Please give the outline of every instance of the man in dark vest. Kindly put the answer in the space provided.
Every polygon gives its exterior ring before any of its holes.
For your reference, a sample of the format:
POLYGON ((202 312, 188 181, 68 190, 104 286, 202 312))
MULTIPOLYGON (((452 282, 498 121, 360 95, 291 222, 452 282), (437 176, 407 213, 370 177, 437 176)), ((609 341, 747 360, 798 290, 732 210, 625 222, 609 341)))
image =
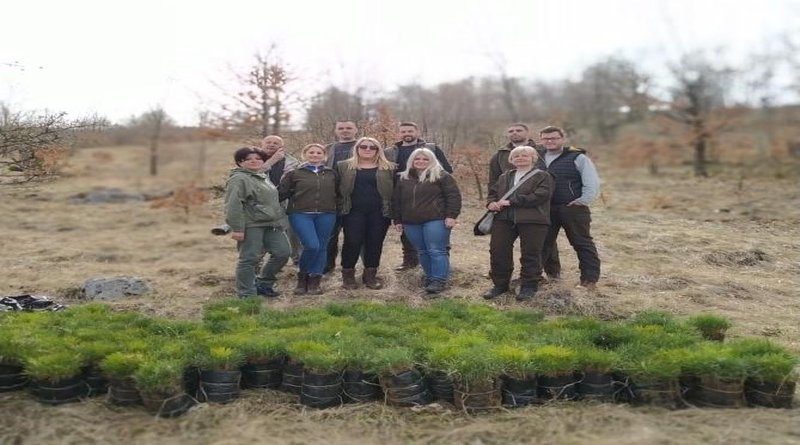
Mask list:
POLYGON ((558 233, 563 227, 570 244, 577 254, 580 272, 580 286, 591 290, 595 288, 600 275, 600 260, 590 232, 591 216, 589 206, 599 194, 600 180, 593 162, 585 154, 585 150, 566 145, 567 141, 563 129, 553 126, 547 126, 540 131, 540 141, 544 148, 543 160, 549 173, 553 176, 555 183, 550 210, 550 226, 544 244, 542 259, 545 273, 552 279, 556 280, 560 278, 561 268, 556 247, 558 233))
MULTIPOLYGON (((287 172, 295 169, 299 164, 298 160, 285 152, 284 142, 282 138, 276 135, 269 135, 261 140, 261 149, 267 154, 268 158, 264 165, 264 170, 272 184, 277 187, 283 175, 287 172)), ((286 230, 290 243, 292 252, 291 257, 294 264, 298 264, 302 246, 290 225, 286 217, 282 224, 286 230)), ((282 205, 285 209, 287 203, 283 201, 282 205)))
MULTIPOLYGON (((413 151, 418 148, 428 148, 433 152, 443 169, 449 173, 453 173, 453 168, 447 159, 443 151, 436 144, 427 142, 420 137, 420 132, 417 124, 413 122, 400 122, 398 134, 401 140, 396 143, 392 147, 388 147, 385 152, 387 159, 397 164, 396 173, 399 173, 405 170, 410 156, 413 151)), ((394 269, 397 271, 403 271, 417 267, 419 263, 418 254, 416 250, 403 232, 401 238, 403 257, 402 263, 394 269)))
MULTIPOLYGON (((326 150, 328 158, 326 162, 328 167, 335 169, 338 162, 348 159, 352 156, 353 146, 355 145, 358 128, 354 120, 337 120, 334 127, 334 133, 336 138, 336 142, 326 145, 326 150)), ((336 222, 332 231, 328 246, 327 255, 327 262, 323 273, 327 273, 336 268, 336 258, 339 252, 339 238, 341 231, 341 222, 338 216, 336 222)))
MULTIPOLYGON (((508 140, 507 144, 498 148, 489 161, 489 177, 487 187, 488 191, 499 177, 503 173, 514 168, 508 160, 510 151, 519 146, 525 146, 536 147, 535 142, 529 138, 529 127, 522 123, 513 123, 507 127, 506 134, 508 140)), ((536 167, 544 169, 541 165, 536 167)))

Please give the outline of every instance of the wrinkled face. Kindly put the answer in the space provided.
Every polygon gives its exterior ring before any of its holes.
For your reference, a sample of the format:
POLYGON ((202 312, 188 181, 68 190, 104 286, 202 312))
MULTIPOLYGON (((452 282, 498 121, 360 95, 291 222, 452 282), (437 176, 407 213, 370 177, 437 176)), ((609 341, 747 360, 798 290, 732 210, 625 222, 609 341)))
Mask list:
POLYGON ((429 166, 430 162, 427 156, 422 154, 418 154, 413 158, 412 163, 412 167, 417 170, 425 170, 429 166))
POLYGON ((326 158, 325 151, 318 147, 309 147, 303 154, 304 159, 310 164, 319 165, 323 163, 326 158))
POLYGON ((379 147, 372 142, 365 140, 360 143, 357 147, 357 154, 360 159, 369 160, 373 160, 377 159, 379 147))
POLYGON ((266 152, 268 156, 272 156, 277 150, 283 147, 283 141, 280 137, 274 136, 267 136, 262 140, 261 145, 262 150, 266 152))
POLYGON ((259 154, 251 153, 244 160, 239 163, 239 166, 248 170, 255 171, 260 171, 265 163, 259 154))
POLYGON ((526 169, 532 166, 535 162, 538 156, 532 153, 523 152, 519 152, 514 154, 514 156, 509 158, 510 163, 517 169, 526 169))
POLYGON ((400 126, 399 129, 399 135, 402 141, 409 143, 413 142, 417 140, 419 135, 418 133, 418 129, 412 126, 400 126))
POLYGON ((341 142, 346 142, 353 141, 357 133, 357 128, 355 122, 345 121, 343 122, 337 122, 334 131, 338 141, 341 142))
POLYGON ((507 136, 510 142, 514 143, 518 143, 527 141, 529 135, 528 131, 524 127, 518 126, 512 126, 507 129, 507 136))
POLYGON ((553 132, 551 133, 544 133, 540 134, 540 141, 543 146, 548 150, 559 150, 562 148, 565 138, 561 136, 559 132, 553 132))

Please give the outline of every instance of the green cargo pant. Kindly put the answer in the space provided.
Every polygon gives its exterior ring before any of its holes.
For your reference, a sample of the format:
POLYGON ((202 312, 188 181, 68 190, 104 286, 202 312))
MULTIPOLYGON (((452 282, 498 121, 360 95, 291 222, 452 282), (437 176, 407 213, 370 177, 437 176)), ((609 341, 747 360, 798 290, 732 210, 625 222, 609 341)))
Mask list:
POLYGON ((287 262, 291 254, 291 248, 283 227, 276 227, 254 227, 246 228, 244 240, 237 243, 237 248, 239 252, 239 258, 236 270, 236 292, 238 297, 256 296, 256 282, 271 287, 276 283, 276 276, 287 262), (257 278, 255 269, 265 252, 270 254, 269 260, 265 262, 257 278))

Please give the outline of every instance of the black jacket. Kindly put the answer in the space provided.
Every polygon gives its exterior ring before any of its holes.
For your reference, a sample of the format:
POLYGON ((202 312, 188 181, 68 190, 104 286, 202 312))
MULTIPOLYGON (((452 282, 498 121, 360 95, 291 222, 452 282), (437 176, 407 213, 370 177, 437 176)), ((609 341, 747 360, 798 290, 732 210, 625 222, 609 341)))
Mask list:
POLYGON ((419 224, 430 221, 448 218, 457 218, 461 210, 461 195, 455 180, 450 174, 443 172, 442 176, 437 182, 419 182, 412 169, 408 179, 399 178, 394 190, 392 210, 393 210, 393 219, 397 223, 410 224, 419 224))

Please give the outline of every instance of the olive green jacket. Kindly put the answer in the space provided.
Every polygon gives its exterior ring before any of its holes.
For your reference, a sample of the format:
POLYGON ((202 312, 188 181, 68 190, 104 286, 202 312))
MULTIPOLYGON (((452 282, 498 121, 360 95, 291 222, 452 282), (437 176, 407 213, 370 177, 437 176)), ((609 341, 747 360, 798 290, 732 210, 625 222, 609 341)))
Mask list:
MULTIPOLYGON (((340 181, 339 185, 341 202, 340 209, 340 214, 348 214, 352 206, 351 196, 353 192, 357 170, 348 168, 348 160, 337 162, 337 170, 339 174, 340 181)), ((376 173, 377 188, 382 202, 382 213, 384 217, 391 218, 392 214, 391 208, 394 185, 394 170, 379 170, 376 173)))
POLYGON ((277 188, 268 181, 266 175, 241 168, 236 168, 231 170, 226 186, 225 197, 226 221, 233 232, 242 232, 249 227, 280 226, 285 214, 279 203, 277 188))

